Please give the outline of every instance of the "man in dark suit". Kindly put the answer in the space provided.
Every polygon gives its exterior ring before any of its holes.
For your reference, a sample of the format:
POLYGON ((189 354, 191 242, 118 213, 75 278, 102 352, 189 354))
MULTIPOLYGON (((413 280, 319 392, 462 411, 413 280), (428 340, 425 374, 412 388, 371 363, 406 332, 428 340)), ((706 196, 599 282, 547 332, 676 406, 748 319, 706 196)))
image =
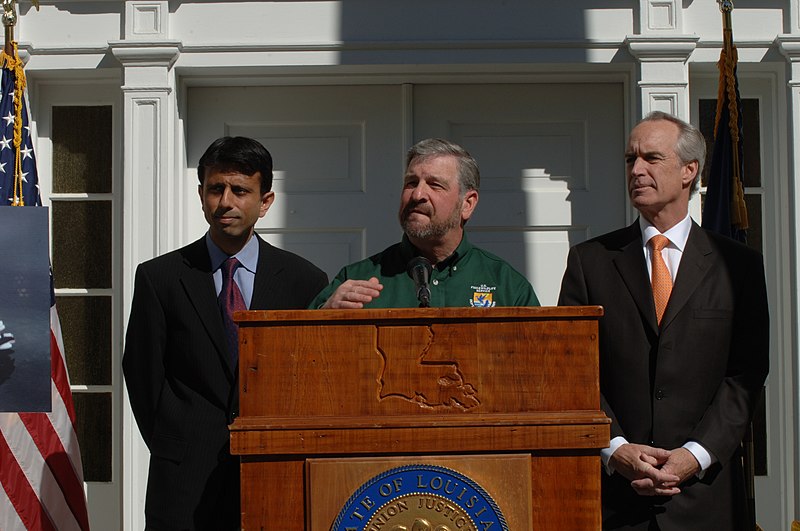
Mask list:
POLYGON ((670 115, 657 112, 649 115, 631 131, 625 157, 629 197, 641 216, 630 226, 572 247, 558 302, 563 305, 602 305, 606 311, 600 322, 600 381, 602 406, 611 420, 611 446, 601 453, 605 468, 602 487, 604 529, 673 530, 746 529, 747 523, 740 444, 768 371, 768 313, 762 256, 748 247, 700 228, 688 216, 688 204, 705 160, 705 141, 694 127, 670 115), (661 234, 666 238, 663 250, 656 244, 661 234))
POLYGON ((264 216, 273 202, 271 156, 261 144, 251 139, 225 137, 214 142, 200 159, 198 170, 200 199, 209 229, 203 239, 138 266, 123 360, 123 367, 132 410, 151 454, 145 511, 147 530, 231 530, 240 528, 239 461, 229 453, 229 426, 238 411, 238 346, 235 342, 235 329, 217 299, 221 292, 236 294, 237 308, 266 309, 305 308, 317 292, 327 284, 327 276, 308 261, 267 244, 253 230, 258 219, 264 216), (223 265, 232 264, 226 279, 223 265))

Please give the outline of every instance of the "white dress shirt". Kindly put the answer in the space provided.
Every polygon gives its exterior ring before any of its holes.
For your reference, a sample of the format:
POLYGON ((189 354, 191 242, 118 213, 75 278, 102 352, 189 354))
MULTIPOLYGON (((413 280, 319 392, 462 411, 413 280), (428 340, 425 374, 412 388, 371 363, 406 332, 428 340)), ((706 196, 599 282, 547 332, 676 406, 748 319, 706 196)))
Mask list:
MULTIPOLYGON (((684 219, 662 234, 669 239, 669 243, 662 251, 662 255, 669 271, 674 285, 692 224, 691 218, 688 214, 684 219)), ((642 247, 648 271, 648 278, 652 278, 652 257, 653 249, 648 243, 651 238, 661 233, 650 223, 644 217, 640 216, 639 221, 642 237, 642 247)), ((705 470, 717 460, 701 445, 695 441, 687 441, 683 446, 695 457, 700 465, 701 469, 697 476, 701 477, 705 470)), ((612 439, 608 448, 601 450, 601 458, 608 474, 612 474, 614 470, 609 464, 610 459, 614 452, 622 445, 629 442, 623 437, 619 436, 612 439)))

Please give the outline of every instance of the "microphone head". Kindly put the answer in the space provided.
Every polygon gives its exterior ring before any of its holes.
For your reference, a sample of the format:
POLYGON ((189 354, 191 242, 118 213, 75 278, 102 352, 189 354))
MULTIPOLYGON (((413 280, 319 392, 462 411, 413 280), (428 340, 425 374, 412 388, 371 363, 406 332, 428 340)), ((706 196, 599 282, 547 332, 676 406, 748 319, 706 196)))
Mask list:
POLYGON ((411 259, 407 265, 407 272, 414 282, 417 293, 417 298, 420 302, 420 307, 430 307, 431 292, 428 284, 432 271, 432 264, 424 257, 418 256, 411 259))
POLYGON ((432 265, 429 260, 422 256, 416 256, 409 261, 407 265, 407 272, 410 277, 416 281, 420 278, 420 273, 424 273, 424 278, 426 283, 432 272, 432 265))

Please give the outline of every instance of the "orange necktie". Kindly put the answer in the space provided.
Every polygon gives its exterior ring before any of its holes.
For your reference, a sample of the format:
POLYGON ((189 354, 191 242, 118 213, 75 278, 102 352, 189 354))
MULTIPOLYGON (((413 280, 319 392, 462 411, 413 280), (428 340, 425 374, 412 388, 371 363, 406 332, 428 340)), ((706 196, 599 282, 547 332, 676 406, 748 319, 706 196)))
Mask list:
POLYGON ((652 287, 657 319, 659 326, 670 297, 672 286, 672 279, 661 252, 669 243, 669 239, 662 235, 656 235, 650 239, 648 243, 653 248, 652 259, 652 287))

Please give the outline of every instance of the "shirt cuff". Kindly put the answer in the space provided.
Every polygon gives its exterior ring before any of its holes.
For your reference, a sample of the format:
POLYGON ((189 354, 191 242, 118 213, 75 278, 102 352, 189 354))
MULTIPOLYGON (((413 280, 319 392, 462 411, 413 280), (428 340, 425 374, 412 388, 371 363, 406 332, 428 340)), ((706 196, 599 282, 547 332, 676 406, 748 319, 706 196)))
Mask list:
POLYGON ((698 462, 701 470, 697 473, 697 477, 701 479, 706 471, 716 460, 712 454, 696 441, 687 441, 682 447, 686 449, 693 455, 698 462))
POLYGON ((615 470, 610 463, 610 459, 613 454, 619 447, 628 442, 623 436, 617 436, 612 439, 608 448, 601 449, 600 454, 603 465, 607 474, 609 475, 613 474, 615 470))

